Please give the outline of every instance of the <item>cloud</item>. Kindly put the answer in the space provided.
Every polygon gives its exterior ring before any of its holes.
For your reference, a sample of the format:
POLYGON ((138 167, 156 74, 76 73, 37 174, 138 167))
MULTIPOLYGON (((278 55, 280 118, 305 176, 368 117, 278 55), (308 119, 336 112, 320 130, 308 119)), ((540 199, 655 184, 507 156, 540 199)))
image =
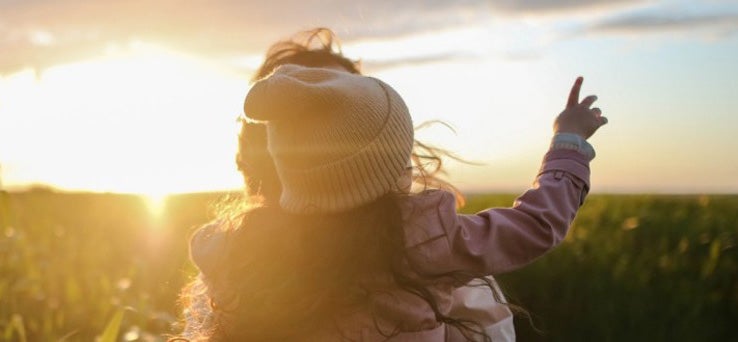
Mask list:
POLYGON ((726 36, 731 33, 738 32, 738 8, 734 7, 708 8, 703 8, 699 11, 691 10, 687 8, 652 7, 637 11, 623 13, 603 19, 590 25, 583 30, 587 33, 600 34, 633 35, 683 32, 699 36, 719 37, 726 36))
POLYGON ((149 1, 136 0, 126 1, 96 1, 70 0, 0 2, 0 51, 0 75, 25 67, 42 69, 55 64, 101 54, 108 45, 125 46, 132 41, 137 40, 160 44, 182 51, 212 57, 261 53, 270 43, 303 29, 321 26, 333 27, 344 40, 413 34, 420 31, 459 25, 485 14, 474 8, 484 7, 484 1, 382 1, 372 2, 367 0, 352 2, 332 0, 313 3, 295 0, 271 1, 266 5, 261 1, 191 1, 185 2, 169 0, 149 1))
POLYGON ((431 55, 415 56, 410 56, 399 58, 382 60, 374 59, 363 59, 361 64, 366 64, 367 68, 363 68, 365 72, 372 74, 374 71, 393 68, 400 66, 425 64, 437 62, 465 60, 464 61, 474 60, 478 58, 478 56, 455 53, 449 52, 441 53, 431 55))
POLYGON ((499 0, 491 2, 491 6, 500 10, 521 13, 531 13, 535 14, 548 13, 557 13, 592 9, 599 8, 612 8, 626 6, 644 2, 644 0, 499 0))
MULTIPOLYGON (((132 41, 144 41, 205 57, 228 57, 260 53, 274 41, 288 36, 300 30, 320 26, 331 27, 346 41, 404 36, 458 27, 487 21, 500 16, 512 17, 516 14, 556 12, 600 6, 614 2, 603 0, 590 1, 578 0, 549 1, 541 0, 403 0, 358 0, 354 1, 336 0, 311 1, 307 0, 274 0, 267 2, 252 0, 191 1, 163 0, 96 1, 80 0, 28 0, 24 1, 0 1, 0 76, 29 66, 38 70, 57 64, 100 55, 110 46, 125 46, 132 41)), ((631 4, 638 0, 615 0, 614 4, 631 4)))
POLYGON ((680 14, 674 15, 644 14, 629 16, 625 16, 613 19, 607 20, 592 26, 589 30, 592 32, 609 33, 613 32, 620 33, 662 32, 710 27, 715 28, 738 29, 738 13, 715 13, 717 14, 699 15, 686 15, 680 14))

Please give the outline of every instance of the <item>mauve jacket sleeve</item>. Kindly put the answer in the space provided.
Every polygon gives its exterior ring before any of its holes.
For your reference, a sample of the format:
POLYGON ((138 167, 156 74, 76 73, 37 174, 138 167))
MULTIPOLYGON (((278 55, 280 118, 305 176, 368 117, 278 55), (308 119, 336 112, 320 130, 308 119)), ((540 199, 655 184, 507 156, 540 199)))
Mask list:
POLYGON ((524 266, 553 248, 563 240, 577 212, 589 190, 589 158, 577 151, 565 149, 552 149, 545 156, 539 173, 532 187, 518 198, 510 208, 491 208, 472 215, 456 214, 454 200, 450 193, 439 191, 413 206, 417 217, 408 221, 416 227, 408 236, 408 258, 423 274, 436 275, 459 270, 493 274, 508 272, 524 266))

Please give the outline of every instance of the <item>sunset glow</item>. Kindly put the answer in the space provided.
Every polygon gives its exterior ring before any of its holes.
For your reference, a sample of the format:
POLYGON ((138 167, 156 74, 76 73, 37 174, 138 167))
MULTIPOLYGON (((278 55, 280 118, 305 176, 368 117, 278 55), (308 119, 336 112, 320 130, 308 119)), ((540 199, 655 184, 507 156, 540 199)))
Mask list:
MULTIPOLYGON (((238 109, 227 110, 222 102, 223 97, 238 80, 229 80, 199 61, 151 46, 138 44, 129 52, 51 68, 36 76, 31 70, 17 73, 3 80, 3 99, 0 113, 12 121, 14 129, 3 133, 4 180, 8 183, 48 183, 64 189, 165 194, 171 192, 211 190, 213 181, 195 175, 198 171, 212 167, 204 163, 224 161, 223 169, 232 166, 238 109), (218 159, 190 160, 191 151, 205 151, 218 159)), ((221 189, 238 185, 239 178, 233 175, 230 183, 216 182, 221 189)), ((233 96, 233 102, 238 103, 242 90, 233 96)))
POLYGON ((160 219, 164 214, 166 210, 166 206, 168 198, 168 195, 163 193, 151 193, 142 195, 146 205, 151 215, 155 219, 160 219))
MULTIPOLYGON (((456 134, 439 127, 418 132, 418 137, 483 166, 449 163, 451 180, 467 191, 519 191, 530 184, 550 138, 552 120, 561 109, 568 87, 577 75, 585 76, 583 92, 598 94, 598 104, 611 122, 591 140, 599 155, 593 164, 593 191, 616 192, 738 192, 738 154, 718 152, 738 150, 733 131, 737 124, 738 67, 737 7, 726 4, 695 5, 684 2, 629 3, 617 1, 608 6, 487 3, 449 4, 396 9, 387 21, 377 21, 384 8, 358 4, 350 11, 318 11, 289 25, 265 19, 279 9, 237 5, 244 19, 225 7, 195 5, 190 13, 207 13, 220 21, 210 24, 188 16, 160 20, 138 17, 139 5, 114 5, 109 11, 97 6, 53 7, 60 15, 47 19, 38 7, 18 7, 17 15, 7 18, 18 30, 0 26, 0 39, 4 54, 0 59, 0 176, 4 187, 16 190, 39 183, 66 190, 105 191, 150 194, 239 189, 243 182, 234 165, 238 116, 253 73, 269 44, 306 27, 331 26, 342 39, 345 55, 362 61, 364 71, 393 85, 407 102, 417 124, 427 120, 442 120, 455 128, 456 134), (409 27, 401 23, 416 16, 430 27, 409 27), (122 16, 119 25, 107 23, 111 11, 122 16), (150 24, 151 30, 136 31, 136 21, 150 24)), ((153 2, 153 9, 168 10, 167 3, 153 2)))
POLYGON ((181 341, 400 340, 579 341, 738 341, 738 143, 738 0, 347 0, 343 1, 245 0, 0 0, 0 342, 53 341, 181 341), (386 154, 408 150, 413 126, 415 154, 404 161, 386 154))

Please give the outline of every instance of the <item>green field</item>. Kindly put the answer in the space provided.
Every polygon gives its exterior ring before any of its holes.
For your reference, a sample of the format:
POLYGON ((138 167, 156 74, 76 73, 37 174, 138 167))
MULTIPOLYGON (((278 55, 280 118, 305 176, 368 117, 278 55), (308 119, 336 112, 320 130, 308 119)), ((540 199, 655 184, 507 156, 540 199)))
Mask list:
MULTIPOLYGON (((738 341, 738 261, 738 196, 700 196, 594 195, 588 199, 565 242, 558 249, 524 269, 498 277, 508 296, 532 315, 534 328, 522 317, 516 322, 519 340, 582 341, 738 341)), ((0 195, 0 341, 91 341, 101 334, 116 312, 125 308, 118 341, 162 341, 177 321, 177 292, 193 271, 187 260, 187 239, 193 229, 213 217, 213 207, 222 194, 181 195, 170 198, 163 214, 157 217, 152 215, 145 201, 136 196, 95 194, 61 194, 44 191, 0 195)), ((464 211, 471 212, 490 206, 510 206, 514 197, 509 195, 471 196, 464 211)))

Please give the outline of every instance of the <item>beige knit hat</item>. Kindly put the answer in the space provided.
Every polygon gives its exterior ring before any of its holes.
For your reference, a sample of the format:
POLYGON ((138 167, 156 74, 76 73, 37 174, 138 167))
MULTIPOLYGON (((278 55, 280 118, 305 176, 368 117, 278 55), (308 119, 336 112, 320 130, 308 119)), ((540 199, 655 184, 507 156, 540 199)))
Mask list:
POLYGON ((282 65, 271 75, 254 84, 245 99, 244 110, 248 118, 267 122, 268 134, 268 149, 273 158, 283 188, 280 200, 281 208, 294 213, 322 213, 343 211, 369 203, 396 188, 396 183, 403 173, 409 160, 413 144, 413 126, 407 107, 397 92, 385 83, 377 79, 330 69, 301 67, 296 65, 282 65))

